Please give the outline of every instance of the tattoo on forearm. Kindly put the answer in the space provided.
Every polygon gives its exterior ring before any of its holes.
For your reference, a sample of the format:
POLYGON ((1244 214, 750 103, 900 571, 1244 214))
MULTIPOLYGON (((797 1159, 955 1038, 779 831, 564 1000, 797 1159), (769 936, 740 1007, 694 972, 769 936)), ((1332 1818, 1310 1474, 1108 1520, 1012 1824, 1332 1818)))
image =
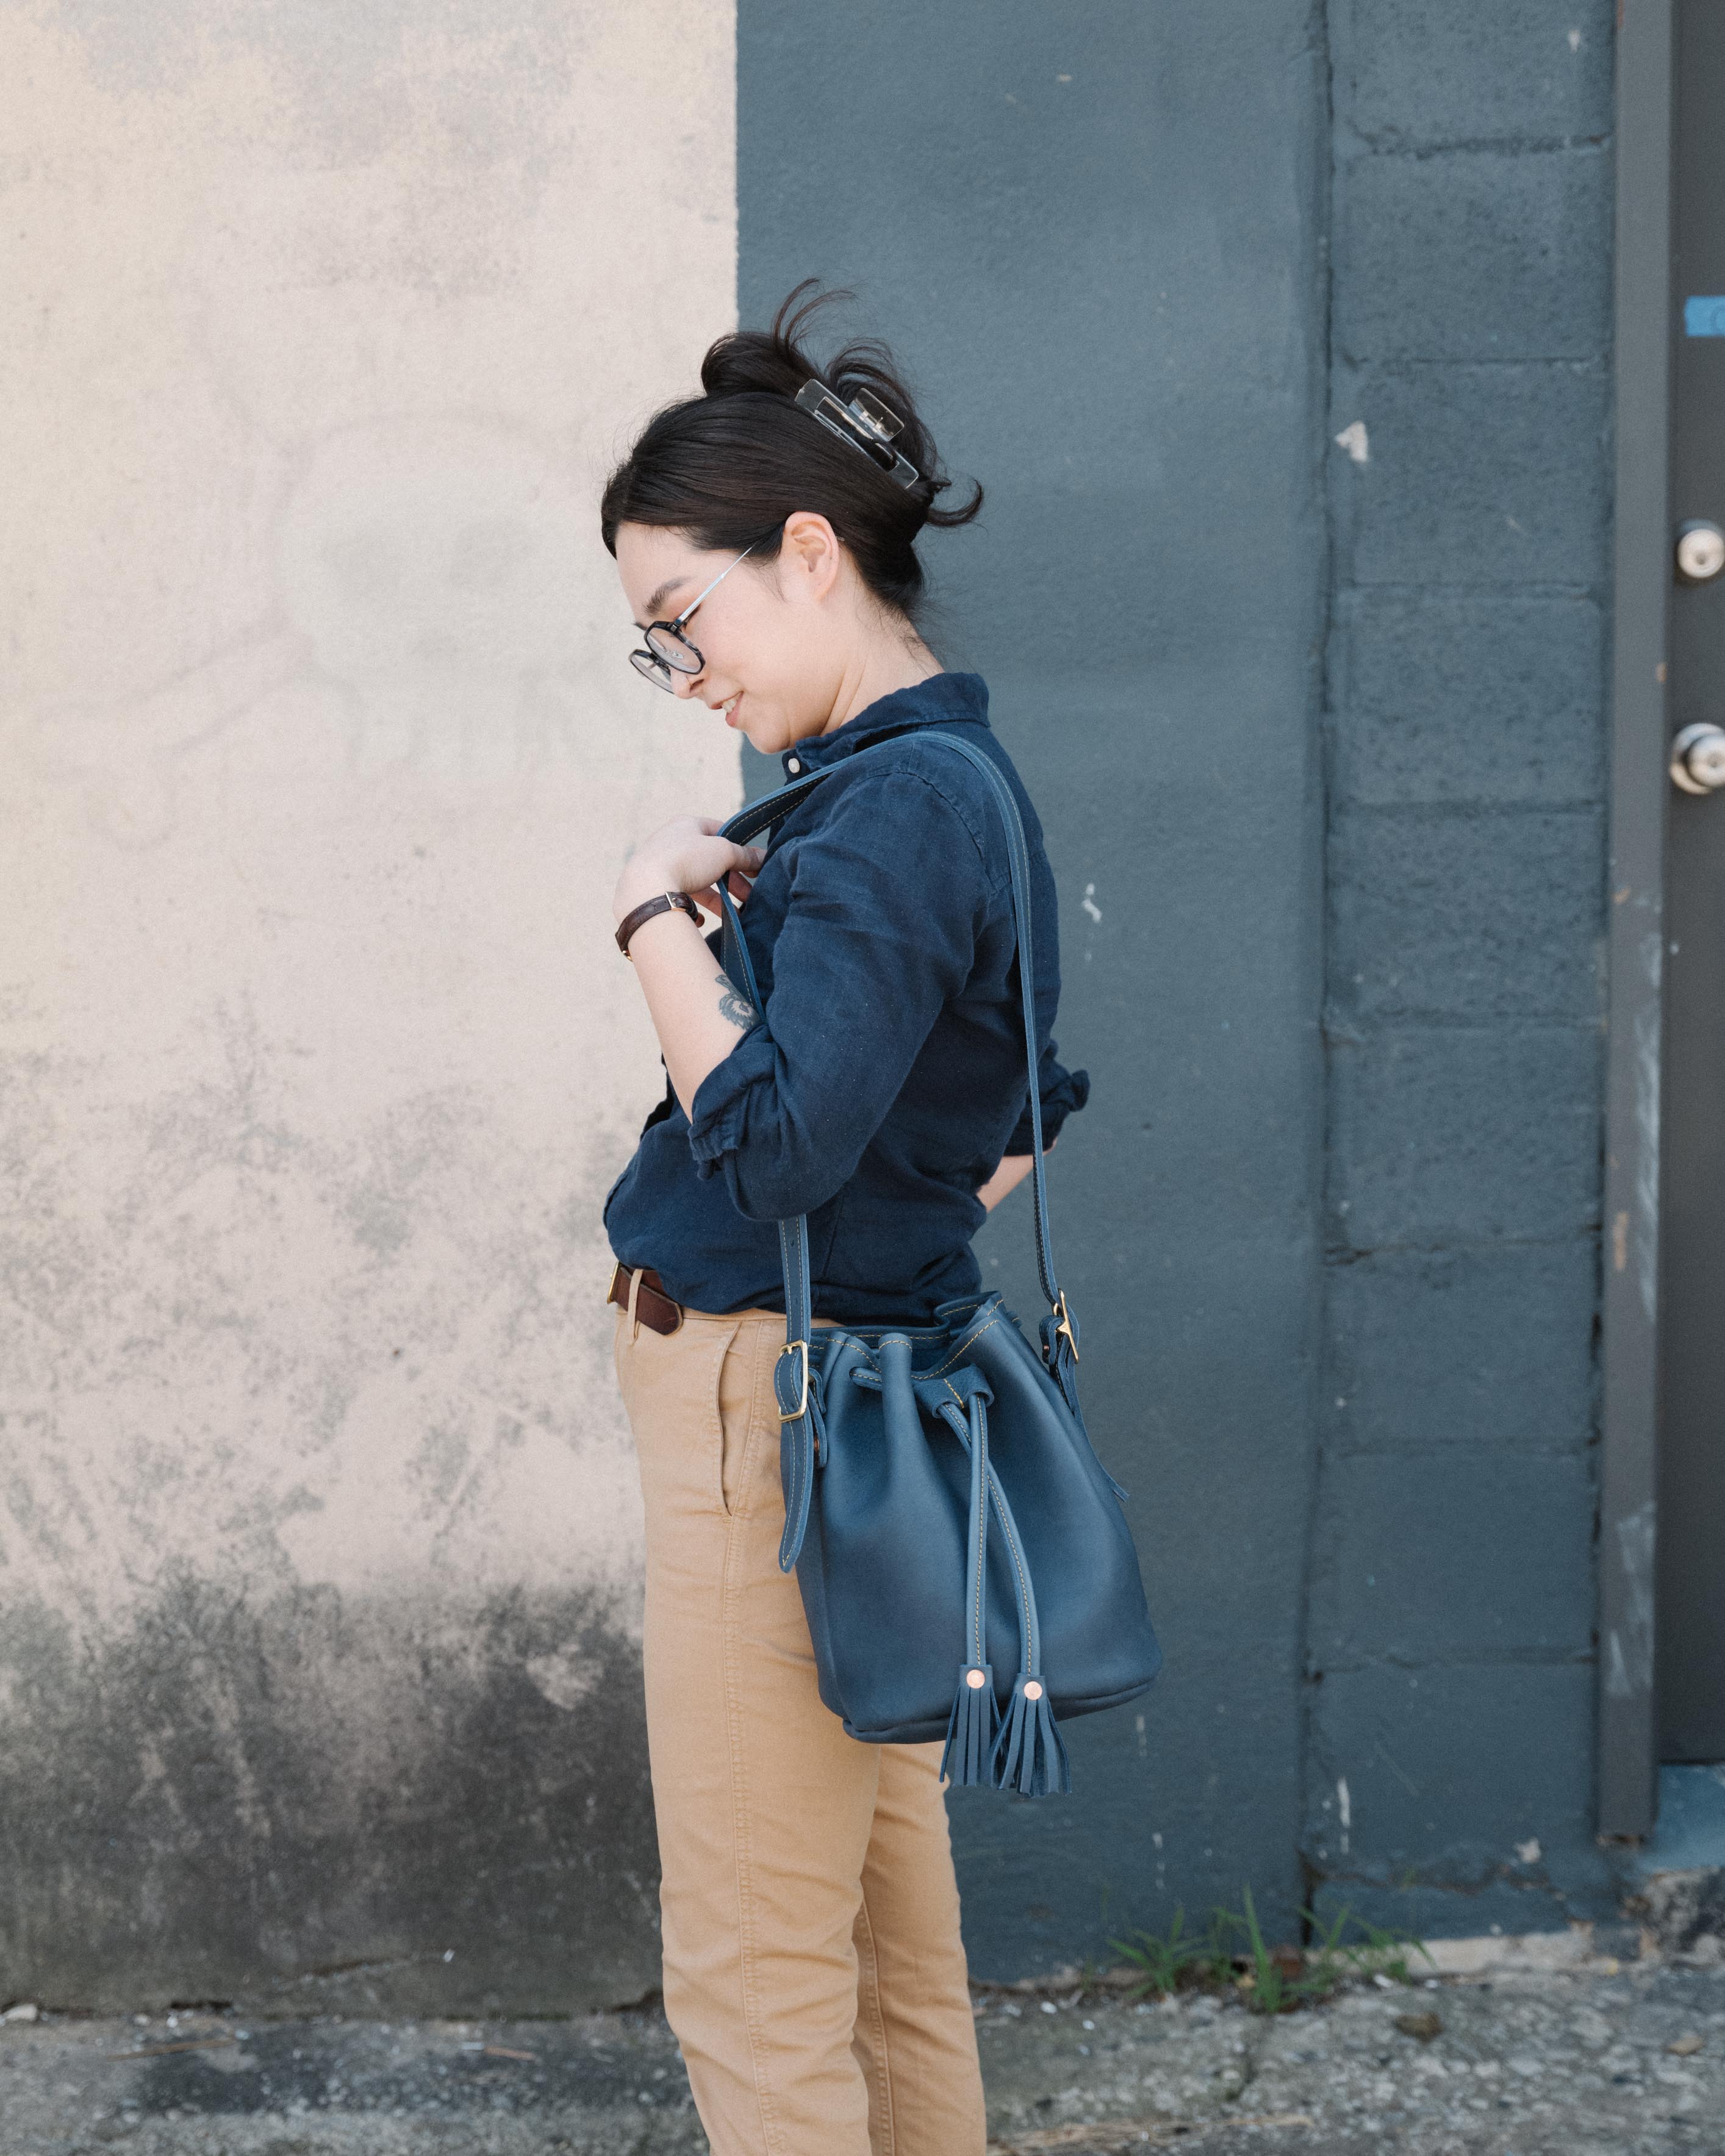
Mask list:
POLYGON ((748 1030, 757 1021, 757 1014, 752 1005, 736 988, 726 974, 721 971, 714 977, 724 992, 719 1007, 721 1015, 741 1030, 748 1030))

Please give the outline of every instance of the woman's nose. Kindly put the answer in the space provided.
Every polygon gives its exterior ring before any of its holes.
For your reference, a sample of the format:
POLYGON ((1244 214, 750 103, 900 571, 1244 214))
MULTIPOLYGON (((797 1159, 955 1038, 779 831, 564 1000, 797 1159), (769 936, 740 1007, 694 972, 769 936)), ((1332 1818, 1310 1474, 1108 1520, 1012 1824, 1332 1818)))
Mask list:
POLYGON ((702 677, 701 673, 692 674, 675 673, 673 678, 674 694, 680 699, 686 700, 696 696, 698 685, 702 677))

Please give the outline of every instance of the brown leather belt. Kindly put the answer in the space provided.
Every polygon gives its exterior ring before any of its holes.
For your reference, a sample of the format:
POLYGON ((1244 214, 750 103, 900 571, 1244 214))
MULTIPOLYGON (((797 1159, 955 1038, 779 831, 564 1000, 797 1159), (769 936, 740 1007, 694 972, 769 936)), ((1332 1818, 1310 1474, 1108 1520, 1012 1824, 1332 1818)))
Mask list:
MULTIPOLYGON (((634 1302, 634 1314, 638 1321, 660 1335, 671 1336, 680 1327, 683 1319, 683 1307, 665 1294, 657 1272, 649 1268, 640 1269, 634 1302)), ((616 1266, 607 1301, 629 1309, 632 1281, 637 1277, 620 1261, 616 1266)))

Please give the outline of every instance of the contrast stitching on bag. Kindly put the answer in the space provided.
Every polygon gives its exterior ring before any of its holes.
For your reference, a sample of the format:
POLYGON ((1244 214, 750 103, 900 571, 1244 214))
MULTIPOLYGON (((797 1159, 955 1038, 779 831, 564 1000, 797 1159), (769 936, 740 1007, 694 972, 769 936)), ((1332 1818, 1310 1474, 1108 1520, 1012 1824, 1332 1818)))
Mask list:
POLYGON ((975 1342, 1001 1321, 1002 1313, 997 1312, 988 1322, 966 1338, 962 1349, 954 1351, 952 1358, 947 1363, 923 1374, 927 1378, 943 1378, 947 1370, 959 1365, 962 1356, 967 1356, 975 1342))
MULTIPOLYGON (((973 1640, 978 1646, 977 1661, 983 1660, 980 1651, 985 1589, 987 1543, 988 1491, 983 1491, 983 1502, 978 1508, 978 1525, 976 1602, 973 1614, 973 1640)), ((981 1463, 973 1460, 973 1474, 979 1474, 986 1484, 988 1470, 986 1440, 982 1439, 979 1448, 982 1455, 981 1463)), ((973 1446, 978 1446, 979 1431, 973 1422, 971 1440, 973 1446)))
MULTIPOLYGON (((1031 1666, 1032 1643, 1030 1635, 1032 1604, 1027 1570, 1015 1529, 1006 1509, 998 1477, 990 1464, 988 1475, 993 1505, 1019 1578, 1021 1625, 1021 1664, 1028 1670, 1031 1666)), ((1036 1664, 1040 1666, 1040 1640, 1037 1644, 1036 1664)))

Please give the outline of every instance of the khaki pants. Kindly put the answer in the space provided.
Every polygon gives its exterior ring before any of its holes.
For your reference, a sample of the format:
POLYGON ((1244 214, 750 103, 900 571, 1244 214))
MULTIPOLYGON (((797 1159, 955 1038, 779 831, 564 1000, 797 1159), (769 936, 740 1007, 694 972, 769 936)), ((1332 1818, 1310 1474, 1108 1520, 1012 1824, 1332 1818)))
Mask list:
POLYGON ((785 1333, 782 1316, 752 1312, 725 1317, 691 1312, 676 1333, 665 1337, 619 1313, 616 1340, 618 1376, 638 1447, 646 1518, 645 1690, 651 1766, 661 1864, 665 2001, 714 2156, 982 2156, 986 2137, 982 2088, 938 1764, 941 1747, 859 1743, 819 1702, 812 1651, 795 1577, 780 1573, 776 1555, 783 1519, 772 1366, 785 1333))

